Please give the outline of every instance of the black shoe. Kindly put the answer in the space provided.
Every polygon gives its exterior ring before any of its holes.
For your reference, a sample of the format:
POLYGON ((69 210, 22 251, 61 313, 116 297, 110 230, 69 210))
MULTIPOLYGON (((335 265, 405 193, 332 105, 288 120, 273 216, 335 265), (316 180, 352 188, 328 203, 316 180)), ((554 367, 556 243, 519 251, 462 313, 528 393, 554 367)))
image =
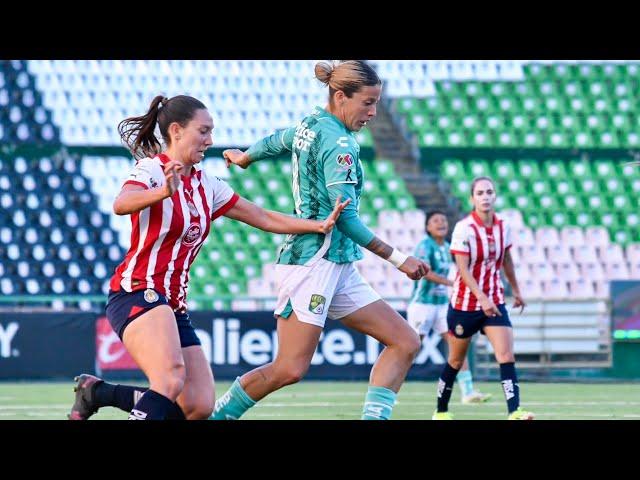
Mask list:
POLYGON ((94 396, 95 386, 104 381, 97 377, 87 374, 82 374, 74 378, 77 383, 74 388, 75 396, 75 401, 70 412, 67 416, 69 420, 86 420, 98 411, 99 407, 94 406, 94 396))

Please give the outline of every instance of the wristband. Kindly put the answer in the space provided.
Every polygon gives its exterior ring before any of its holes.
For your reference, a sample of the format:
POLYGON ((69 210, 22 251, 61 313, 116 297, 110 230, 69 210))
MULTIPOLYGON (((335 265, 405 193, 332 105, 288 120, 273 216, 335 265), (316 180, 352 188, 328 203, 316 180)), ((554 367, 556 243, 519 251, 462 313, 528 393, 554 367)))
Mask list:
POLYGON ((391 254, 387 260, 397 268, 401 268, 399 267, 407 260, 408 256, 397 249, 394 249, 391 254))

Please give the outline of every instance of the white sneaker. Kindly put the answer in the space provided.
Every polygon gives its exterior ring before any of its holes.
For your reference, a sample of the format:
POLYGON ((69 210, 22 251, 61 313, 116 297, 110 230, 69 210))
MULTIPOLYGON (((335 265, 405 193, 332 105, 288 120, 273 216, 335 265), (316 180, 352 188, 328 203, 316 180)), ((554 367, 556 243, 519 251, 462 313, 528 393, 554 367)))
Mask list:
POLYGON ((484 403, 488 401, 493 395, 488 393, 483 393, 476 391, 474 391, 470 394, 462 397, 462 404, 473 404, 484 403))

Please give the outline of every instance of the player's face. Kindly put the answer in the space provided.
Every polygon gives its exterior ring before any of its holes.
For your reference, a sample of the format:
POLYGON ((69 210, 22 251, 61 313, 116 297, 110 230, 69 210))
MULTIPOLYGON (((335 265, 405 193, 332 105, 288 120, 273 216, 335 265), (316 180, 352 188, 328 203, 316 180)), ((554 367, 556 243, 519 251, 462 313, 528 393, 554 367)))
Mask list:
POLYGON ((472 197, 472 201, 474 208, 477 212, 486 213, 493 211, 496 198, 495 186, 489 180, 480 180, 475 185, 472 197))
POLYGON ((377 104, 380 99, 382 89, 380 85, 376 86, 368 86, 362 87, 359 91, 355 92, 351 98, 344 96, 344 102, 343 107, 345 126, 351 131, 359 131, 371 120, 377 115, 377 104))
POLYGON ((204 157, 205 152, 212 144, 212 132, 214 127, 212 118, 207 109, 198 109, 192 118, 181 133, 181 138, 178 142, 179 147, 183 153, 182 157, 190 164, 194 165, 200 162, 204 157))
POLYGON ((441 214, 435 214, 430 217, 427 226, 427 230, 430 235, 435 238, 443 238, 447 236, 448 230, 448 221, 446 216, 441 214))

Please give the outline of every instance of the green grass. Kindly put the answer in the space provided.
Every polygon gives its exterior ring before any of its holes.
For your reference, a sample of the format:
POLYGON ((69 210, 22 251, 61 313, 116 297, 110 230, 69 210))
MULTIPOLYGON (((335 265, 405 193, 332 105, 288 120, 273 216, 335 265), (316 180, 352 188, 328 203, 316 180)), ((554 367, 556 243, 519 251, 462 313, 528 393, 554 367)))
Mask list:
MULTIPOLYGON (((607 419, 640 419, 640 384, 568 384, 521 383, 522 406, 536 413, 537 418, 547 420, 570 419, 594 420, 607 419)), ((334 419, 359 419, 366 388, 366 382, 318 382, 306 381, 299 384, 287 387, 267 397, 244 416, 247 420, 268 419, 334 419)), ((14 383, 0 383, 0 419, 65 419, 74 398, 72 382, 48 383, 18 382, 14 383)), ((435 382, 408 382, 402 387, 392 418, 418 420, 429 419, 435 407, 435 382)), ((454 388, 450 409, 457 419, 506 419, 506 408, 499 382, 489 383, 476 382, 476 387, 482 391, 492 393, 494 397, 486 404, 469 406, 460 404, 458 386, 454 388)), ((126 419, 127 414, 114 408, 104 408, 91 419, 126 419)), ((228 387, 230 382, 218 382, 216 391, 219 397, 228 387)))

